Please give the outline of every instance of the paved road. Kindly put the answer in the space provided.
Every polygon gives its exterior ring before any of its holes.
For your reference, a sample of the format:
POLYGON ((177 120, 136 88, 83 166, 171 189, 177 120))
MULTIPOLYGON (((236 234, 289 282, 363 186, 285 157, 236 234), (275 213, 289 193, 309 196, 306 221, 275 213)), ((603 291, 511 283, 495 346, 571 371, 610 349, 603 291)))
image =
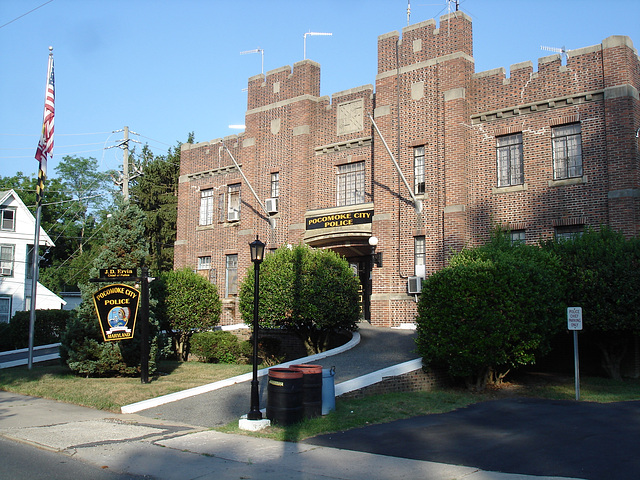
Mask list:
POLYGON ((302 443, 410 459, 476 467, 488 471, 544 476, 576 477, 592 480, 638 480, 640 476, 640 401, 603 404, 584 402, 515 398, 478 403, 450 413, 424 416, 307 439, 302 443))
MULTIPOLYGON (((312 362, 325 368, 336 367, 334 380, 336 384, 394 365, 420 357, 415 352, 415 331, 373 327, 368 324, 359 324, 360 343, 355 347, 343 353, 312 362)), ((243 382, 238 384, 137 412, 138 414, 152 418, 185 423, 192 425, 207 427, 216 427, 236 420, 249 411, 250 405, 250 382, 243 382)), ((266 408, 266 378, 259 382, 261 407, 266 408)))

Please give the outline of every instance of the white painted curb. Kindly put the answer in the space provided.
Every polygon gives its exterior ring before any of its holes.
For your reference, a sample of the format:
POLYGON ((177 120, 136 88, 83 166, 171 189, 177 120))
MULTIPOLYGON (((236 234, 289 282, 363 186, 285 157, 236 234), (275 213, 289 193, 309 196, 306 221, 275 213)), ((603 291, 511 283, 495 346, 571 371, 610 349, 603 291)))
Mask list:
POLYGON ((385 378, 402 375, 422 368, 422 358, 418 358, 403 363, 382 369, 363 376, 359 377, 340 383, 335 386, 335 393, 336 397, 352 391, 360 389, 380 382, 385 378))
MULTIPOLYGON (((252 380, 254 373, 250 372, 245 374, 216 382, 158 397, 123 406, 121 408, 121 413, 134 413, 144 410, 212 391, 225 387, 246 381, 252 380)), ((258 377, 263 377, 268 374, 269 368, 285 368, 295 364, 309 363, 314 361, 341 353, 350 349, 359 344, 361 338, 359 332, 353 332, 352 339, 344 345, 328 351, 302 358, 264 369, 258 370, 258 377)))

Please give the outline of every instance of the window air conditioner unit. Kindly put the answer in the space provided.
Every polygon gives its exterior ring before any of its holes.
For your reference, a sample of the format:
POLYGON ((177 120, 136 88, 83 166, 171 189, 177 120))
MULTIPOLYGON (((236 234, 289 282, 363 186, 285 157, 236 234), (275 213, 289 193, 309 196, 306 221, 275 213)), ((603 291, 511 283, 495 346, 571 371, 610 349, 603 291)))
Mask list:
POLYGON ((423 278, 418 276, 410 276, 412 277, 408 277, 408 293, 412 295, 418 294, 421 293, 422 287, 423 278))
POLYGON ((266 198, 265 203, 266 209, 269 214, 277 214, 279 205, 278 204, 278 198, 266 198))
POLYGON ((240 219, 239 215, 239 211, 231 210, 233 211, 228 211, 227 220, 230 221, 237 221, 240 219))

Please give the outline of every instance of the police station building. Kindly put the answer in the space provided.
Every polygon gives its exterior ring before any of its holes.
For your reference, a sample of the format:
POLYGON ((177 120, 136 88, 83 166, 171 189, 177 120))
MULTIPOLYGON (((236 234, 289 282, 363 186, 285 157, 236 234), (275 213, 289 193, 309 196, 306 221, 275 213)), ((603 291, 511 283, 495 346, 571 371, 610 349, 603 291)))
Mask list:
POLYGON ((540 58, 536 67, 529 61, 511 65, 508 76, 503 68, 475 73, 471 19, 460 11, 434 20, 425 21, 378 37, 378 67, 374 85, 358 86, 329 96, 320 97, 320 64, 306 60, 249 78, 244 133, 201 143, 182 145, 175 268, 191 267, 215 283, 223 301, 223 324, 241 323, 237 302, 238 286, 250 264, 249 243, 258 236, 271 249, 302 242, 317 248, 328 248, 344 256, 360 279, 363 317, 374 325, 395 326, 413 322, 422 279, 445 266, 452 252, 485 242, 495 224, 505 227, 514 240, 534 243, 543 238, 572 235, 588 226, 609 225, 631 237, 640 231, 640 158, 638 145, 640 62, 630 37, 612 36, 595 45, 540 58))

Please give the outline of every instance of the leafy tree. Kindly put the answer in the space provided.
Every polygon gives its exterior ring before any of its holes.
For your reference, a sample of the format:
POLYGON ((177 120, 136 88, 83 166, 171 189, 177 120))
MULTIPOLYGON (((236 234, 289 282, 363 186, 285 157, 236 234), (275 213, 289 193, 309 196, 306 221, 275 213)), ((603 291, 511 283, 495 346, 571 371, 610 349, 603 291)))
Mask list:
MULTIPOLYGON (((324 350, 332 333, 341 330, 356 331, 359 317, 358 288, 358 280, 345 260, 330 250, 316 250, 304 245, 299 245, 290 249, 284 246, 267 255, 260 267, 260 296, 259 313, 260 325, 266 328, 283 327, 295 334, 304 341, 308 349, 317 352, 324 350)), ((248 325, 253 323, 253 310, 254 270, 251 266, 240 288, 240 308, 244 320, 248 325)))
POLYGON ((544 248, 557 254, 562 261, 568 285, 567 302, 572 306, 582 306, 584 335, 595 343, 602 355, 602 367, 611 378, 620 379, 622 360, 628 347, 630 338, 640 333, 640 238, 627 239, 620 233, 607 226, 602 226, 599 230, 589 229, 582 234, 571 239, 544 242, 544 248))
MULTIPOLYGON (((66 220, 73 218, 66 213, 69 203, 72 199, 65 191, 59 180, 55 178, 47 180, 44 192, 41 213, 41 226, 49 235, 57 246, 40 252, 43 259, 40 264, 41 270, 41 276, 40 281, 56 292, 58 284, 50 284, 42 274, 50 266, 61 262, 71 254, 74 248, 71 237, 73 233, 64 234, 68 227, 66 220)), ((35 175, 26 176, 20 171, 14 177, 0 177, 0 190, 6 190, 13 189, 34 216, 36 215, 36 191, 37 179, 35 175)))
MULTIPOLYGON (((141 342, 139 332, 133 339, 116 342, 104 342, 99 326, 93 303, 93 294, 100 288, 99 284, 87 283, 80 286, 83 300, 77 311, 77 317, 69 320, 61 342, 61 357, 73 372, 85 375, 135 375, 139 370, 141 342)), ((120 202, 104 232, 104 245, 96 256, 90 273, 90 277, 98 277, 100 268, 125 268, 136 269, 143 265, 148 254, 148 249, 144 233, 144 214, 134 205, 120 202)), ((155 360, 158 350, 157 327, 151 318, 151 329, 150 336, 152 340, 149 373, 153 373, 155 366, 155 360)))
POLYGON ((154 157, 146 145, 143 147, 138 166, 144 174, 136 178, 131 188, 131 201, 137 204, 146 214, 145 230, 149 240, 150 250, 150 256, 149 263, 151 271, 155 274, 171 270, 173 266, 173 247, 176 235, 177 207, 177 195, 180 160, 180 143, 176 147, 169 149, 167 155, 154 157))
MULTIPOLYGON (((98 162, 93 158, 84 158, 65 156, 54 170, 60 176, 47 178, 45 185, 41 214, 41 225, 55 243, 55 247, 49 248, 42 255, 44 259, 40 265, 40 281, 52 291, 75 290, 78 283, 88 278, 86 265, 94 259, 96 250, 90 247, 100 245, 102 239, 99 233, 106 219, 107 210, 112 203, 113 190, 106 174, 98 171, 98 162)), ((35 216, 35 195, 37 180, 35 175, 27 177, 19 171, 14 177, 5 177, 0 180, 0 188, 5 189, 13 188, 35 216)))
POLYGON ((512 367, 534 363, 537 352, 544 352, 548 347, 552 334, 561 328, 563 311, 562 294, 564 288, 558 262, 554 255, 535 246, 511 243, 501 232, 496 232, 489 243, 481 247, 464 250, 452 258, 450 266, 432 275, 425 281, 418 306, 417 325, 417 346, 425 365, 444 367, 452 377, 464 378, 468 387, 483 390, 488 382, 500 381, 512 367))
POLYGON ((112 203, 114 190, 107 174, 98 170, 98 161, 92 157, 87 158, 72 156, 65 156, 54 169, 59 176, 59 180, 66 193, 72 197, 74 201, 68 209, 73 219, 73 224, 77 227, 78 235, 76 244, 78 253, 82 254, 86 237, 91 235, 97 227, 97 217, 105 218, 107 214, 106 210, 112 203))
POLYGON ((163 319, 162 325, 173 339, 176 352, 179 358, 184 361, 188 360, 190 338, 194 333, 211 329, 219 323, 221 311, 221 302, 215 285, 210 283, 203 277, 186 268, 164 273, 161 278, 153 283, 154 291, 160 300, 156 310, 158 317, 163 319))

